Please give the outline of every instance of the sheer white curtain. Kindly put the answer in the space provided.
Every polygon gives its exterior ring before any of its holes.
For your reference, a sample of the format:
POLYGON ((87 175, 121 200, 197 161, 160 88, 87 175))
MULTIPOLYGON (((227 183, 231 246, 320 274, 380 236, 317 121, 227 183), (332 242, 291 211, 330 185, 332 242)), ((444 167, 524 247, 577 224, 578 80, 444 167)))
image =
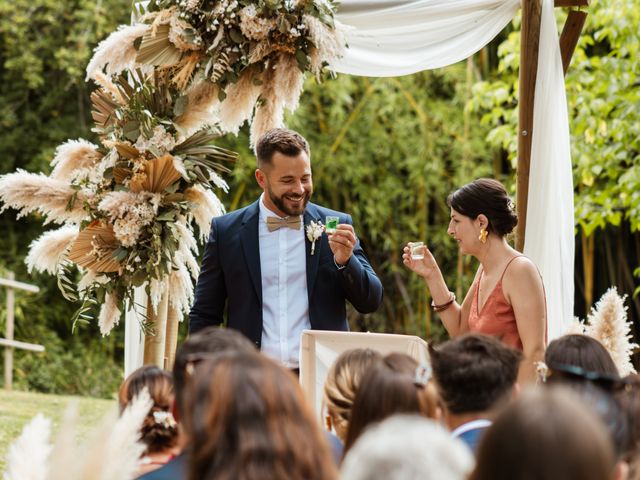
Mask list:
POLYGON ((337 20, 346 26, 348 47, 343 58, 331 66, 341 73, 376 77, 404 75, 441 67, 466 59, 491 41, 512 19, 519 7, 521 0, 342 0, 336 16, 337 20))
POLYGON ((548 335, 550 340, 561 335, 573 319, 574 289, 574 213, 572 173, 568 116, 563 69, 558 39, 553 0, 543 0, 542 17, 534 114, 531 163, 524 253, 534 261, 540 270, 546 289, 548 320, 548 335))
MULTIPOLYGON (((445 66, 467 58, 488 43, 510 22, 520 6, 520 0, 343 0, 336 18, 348 28, 347 39, 349 47, 341 60, 333 65, 337 72, 374 77, 397 76, 445 66)), ((568 120, 564 82, 554 10, 553 0, 543 0, 543 8, 537 80, 525 251, 540 269, 546 289, 549 339, 560 335, 573 318, 574 217, 573 212, 573 192, 568 120)))

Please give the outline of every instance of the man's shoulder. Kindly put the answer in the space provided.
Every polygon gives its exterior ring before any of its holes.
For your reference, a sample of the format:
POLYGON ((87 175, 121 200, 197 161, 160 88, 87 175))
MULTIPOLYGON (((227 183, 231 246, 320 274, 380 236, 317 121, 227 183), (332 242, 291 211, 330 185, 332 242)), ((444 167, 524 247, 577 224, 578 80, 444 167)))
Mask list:
POLYGON ((186 454, 182 453, 158 469, 141 476, 136 480, 182 480, 187 478, 186 454))

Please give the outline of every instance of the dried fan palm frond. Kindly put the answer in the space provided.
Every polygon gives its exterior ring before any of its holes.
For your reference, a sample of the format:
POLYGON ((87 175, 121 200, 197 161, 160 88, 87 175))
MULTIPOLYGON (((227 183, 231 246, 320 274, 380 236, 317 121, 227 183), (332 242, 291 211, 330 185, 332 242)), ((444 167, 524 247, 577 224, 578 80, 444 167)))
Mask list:
POLYGON ((121 267, 120 263, 112 256, 116 249, 120 246, 116 238, 112 226, 95 221, 79 233, 72 245, 68 255, 69 260, 86 269, 104 273, 119 271, 121 267))
POLYGON ((252 116, 254 108, 260 94, 260 87, 253 82, 256 74, 256 69, 248 68, 245 71, 237 82, 229 85, 225 90, 226 96, 225 100, 221 103, 219 111, 219 121, 221 129, 226 132, 230 132, 237 136, 240 127, 246 120, 250 120, 252 116))
POLYGON ((270 62, 263 73, 259 105, 256 109, 251 127, 250 142, 251 146, 255 146, 259 138, 270 129, 283 127, 284 105, 278 96, 277 83, 275 75, 276 62, 270 62))
POLYGON ((122 26, 99 44, 96 48, 93 56, 86 69, 86 80, 94 79, 97 72, 105 71, 108 77, 126 70, 133 70, 137 53, 134 44, 137 39, 144 36, 150 27, 144 24, 136 24, 129 26, 122 26))
POLYGON ((90 98, 92 105, 92 109, 91 114, 96 126, 103 129, 116 122, 115 113, 119 106, 118 103, 114 101, 110 94, 100 88, 91 93, 90 98))
POLYGON ((98 321, 100 332, 103 337, 108 335, 114 327, 118 325, 122 312, 118 309, 119 301, 117 296, 113 294, 106 294, 104 303, 101 308, 98 321))
POLYGON ((182 52, 169 41, 170 26, 165 24, 163 25, 158 25, 154 33, 152 29, 146 32, 143 38, 136 56, 136 62, 142 64, 166 67, 170 67, 176 65, 181 60, 182 52))
POLYGON ((638 345, 631 342, 631 325, 627 318, 627 307, 623 304, 626 297, 621 297, 617 292, 616 287, 610 287, 596 304, 587 319, 588 323, 586 334, 600 341, 610 353, 619 371, 620 375, 624 376, 636 372, 630 360, 631 355, 638 345))
POLYGON ((144 191, 157 193, 161 193, 168 187, 180 179, 182 174, 175 168, 173 158, 170 154, 144 162, 144 171, 145 175, 143 181, 131 180, 130 185, 131 191, 138 193, 144 191))
POLYGON ((102 156, 97 150, 97 146, 83 139, 77 140, 70 140, 57 147, 55 155, 51 163, 54 168, 49 177, 61 180, 71 180, 70 175, 73 171, 81 168, 90 167, 99 162, 102 156))
POLYGON ((48 231, 31 243, 29 251, 25 261, 28 267, 30 273, 34 269, 40 272, 47 272, 53 275, 57 272, 60 261, 78 234, 78 226, 64 226, 56 230, 48 231))
POLYGON ((179 129, 184 132, 187 136, 205 126, 210 125, 215 123, 214 111, 220 103, 218 96, 219 88, 208 80, 202 80, 191 87, 187 93, 187 105, 183 113, 176 118, 174 122, 179 129))
POLYGON ((51 222, 60 223, 68 222, 79 223, 87 217, 83 209, 83 201, 88 199, 84 192, 73 189, 68 182, 50 178, 41 173, 35 174, 19 169, 15 173, 0 175, 0 198, 4 203, 0 213, 9 207, 19 211, 18 218, 32 212, 39 212, 47 217, 45 225, 51 222))
POLYGON ((195 185, 185 191, 185 198, 190 202, 194 204, 194 208, 190 211, 199 229, 199 236, 201 240, 206 240, 209 233, 212 218, 224 214, 224 207, 218 198, 211 190, 203 188, 199 185, 195 185))
POLYGON ((275 51, 274 47, 271 43, 267 41, 257 42, 250 51, 249 56, 248 63, 252 64, 260 62, 264 59, 269 55, 275 51))
POLYGON ((123 96, 120 90, 106 75, 101 72, 95 72, 94 76, 94 80, 105 92, 110 93, 112 97, 118 104, 123 106, 127 104, 127 100, 123 96))
POLYGON ((20 436, 11 444, 7 458, 7 469, 4 476, 5 480, 46 480, 47 476, 49 457, 51 450, 51 446, 49 442, 51 427, 51 421, 39 413, 24 428, 20 436))
POLYGON ((175 68, 175 73, 172 78, 172 81, 178 90, 185 90, 191 79, 193 72, 200 61, 202 57, 200 53, 195 52, 183 57, 179 63, 175 68))
POLYGON ((117 150, 118 154, 124 158, 129 159, 134 159, 138 158, 141 154, 137 148, 130 144, 122 142, 115 142, 113 146, 117 150))

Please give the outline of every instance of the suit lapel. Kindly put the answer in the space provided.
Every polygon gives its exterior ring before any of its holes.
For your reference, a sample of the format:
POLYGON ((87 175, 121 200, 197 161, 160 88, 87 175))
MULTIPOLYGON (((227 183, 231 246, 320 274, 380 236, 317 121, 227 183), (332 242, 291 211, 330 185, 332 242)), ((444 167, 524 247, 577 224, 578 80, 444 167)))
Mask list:
POLYGON ((311 298, 317 275, 320 257, 322 253, 323 245, 323 240, 322 236, 316 240, 315 247, 315 251, 313 255, 311 255, 311 248, 312 242, 306 237, 306 227, 312 221, 316 222, 321 221, 319 213, 314 205, 310 203, 304 213, 304 227, 306 259, 306 265, 307 287, 309 299, 311 298))
POLYGON ((259 242, 258 225, 259 213, 259 207, 257 201, 246 209, 242 222, 243 225, 240 234, 240 239, 245 259, 255 291, 261 303, 262 301, 262 293, 259 242))

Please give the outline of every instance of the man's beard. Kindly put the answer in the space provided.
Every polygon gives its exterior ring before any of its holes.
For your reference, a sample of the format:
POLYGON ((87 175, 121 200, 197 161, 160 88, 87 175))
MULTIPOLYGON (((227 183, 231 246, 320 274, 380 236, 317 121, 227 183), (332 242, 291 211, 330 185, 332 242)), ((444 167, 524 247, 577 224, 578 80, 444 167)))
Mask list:
POLYGON ((285 194, 278 198, 269 187, 268 189, 269 197, 273 204, 282 212, 289 216, 294 216, 303 214, 310 199, 311 193, 306 191, 301 195, 303 200, 300 209, 294 209, 287 207, 284 201, 284 197, 291 197, 291 194, 285 194))

